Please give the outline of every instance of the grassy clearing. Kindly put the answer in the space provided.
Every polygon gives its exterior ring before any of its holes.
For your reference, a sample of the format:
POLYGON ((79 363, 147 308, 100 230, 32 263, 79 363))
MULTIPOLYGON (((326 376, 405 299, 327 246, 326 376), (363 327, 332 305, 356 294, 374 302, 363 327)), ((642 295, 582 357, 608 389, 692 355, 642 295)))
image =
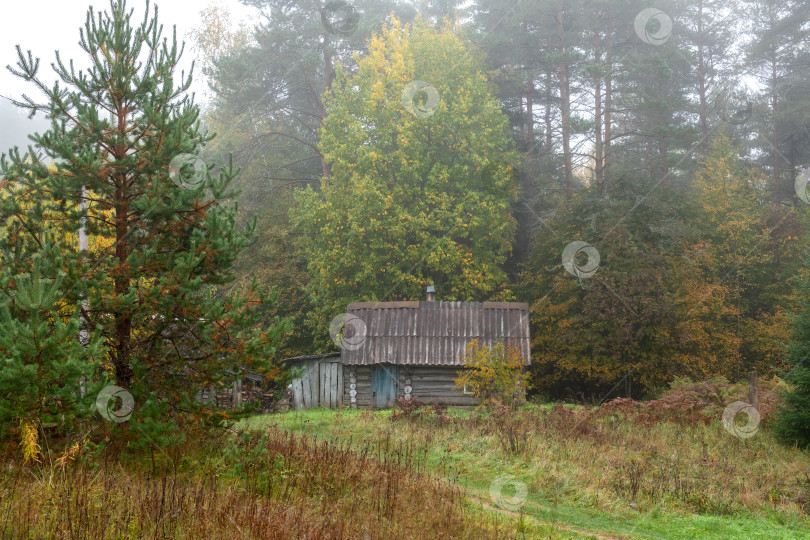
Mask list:
MULTIPOLYGON (((613 409, 593 412, 577 407, 528 405, 518 411, 419 410, 393 418, 392 411, 317 410, 251 417, 239 423, 234 433, 198 438, 169 455, 159 453, 155 466, 147 454, 139 461, 104 455, 64 468, 25 468, 10 462, 0 471, 0 538, 370 538, 810 538, 810 462, 807 454, 776 444, 766 428, 747 441, 729 436, 719 423, 686 425, 645 421, 625 411, 613 409), (491 493, 493 480, 506 473, 526 486, 526 499, 512 509, 499 508, 491 493)), ((515 483, 506 482, 501 493, 508 500, 517 495, 515 483)))
MULTIPOLYGON (((393 448, 405 448, 422 461, 417 466, 464 486, 472 500, 491 505, 489 486, 500 474, 511 474, 526 485, 528 494, 522 509, 529 518, 526 523, 543 523, 560 528, 630 538, 810 538, 810 462, 808 454, 777 444, 767 429, 761 429, 753 438, 745 440, 730 436, 719 423, 688 425, 667 422, 645 425, 617 410, 605 415, 570 406, 543 407, 528 405, 516 413, 465 411, 451 411, 450 415, 425 413, 393 422, 390 411, 371 412, 314 410, 256 417, 239 425, 249 430, 273 426, 327 440, 344 442, 385 455, 393 448)), ((515 486, 505 485, 504 496, 514 496, 515 486)))
MULTIPOLYGON (((101 460, 104 465, 78 464, 65 468, 22 468, 9 462, 0 476, 0 538, 371 538, 514 538, 518 519, 470 506, 458 486, 424 473, 417 464, 422 460, 403 447, 389 447, 383 455, 366 447, 357 453, 344 445, 316 441, 280 430, 266 430, 260 437, 241 434, 189 445, 176 463, 163 462, 164 470, 156 471, 134 461, 122 466, 119 460, 101 460)), ((568 538, 550 525, 537 525, 525 528, 535 537, 568 538)))

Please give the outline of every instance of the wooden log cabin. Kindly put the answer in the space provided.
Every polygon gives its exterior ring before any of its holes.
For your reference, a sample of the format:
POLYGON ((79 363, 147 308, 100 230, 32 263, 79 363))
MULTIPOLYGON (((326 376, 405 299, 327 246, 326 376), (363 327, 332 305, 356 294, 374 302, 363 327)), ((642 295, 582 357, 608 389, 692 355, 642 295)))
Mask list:
POLYGON ((366 302, 348 304, 347 314, 355 320, 345 328, 351 335, 344 334, 344 348, 340 353, 293 358, 286 360, 289 366, 303 368, 303 374, 292 382, 293 408, 302 409, 316 407, 388 408, 393 406, 395 398, 418 398, 421 402, 457 406, 475 406, 481 402, 463 389, 456 390, 454 381, 464 366, 467 343, 475 339, 488 345, 500 340, 515 342, 520 348, 526 366, 530 365, 529 313, 527 303, 499 302, 436 302, 430 286, 426 301, 366 302), (345 346, 348 337, 352 346, 345 346))

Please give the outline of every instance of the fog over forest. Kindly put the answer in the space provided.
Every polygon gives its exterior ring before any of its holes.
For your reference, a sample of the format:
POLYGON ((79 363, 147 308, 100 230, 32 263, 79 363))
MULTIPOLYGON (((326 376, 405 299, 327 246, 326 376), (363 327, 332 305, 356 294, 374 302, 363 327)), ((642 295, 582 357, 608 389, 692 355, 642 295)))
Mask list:
POLYGON ((805 0, 126 0, 29 0, 0 7, 0 89, 0 538, 123 538, 434 539, 439 538, 810 539, 810 4, 805 0))

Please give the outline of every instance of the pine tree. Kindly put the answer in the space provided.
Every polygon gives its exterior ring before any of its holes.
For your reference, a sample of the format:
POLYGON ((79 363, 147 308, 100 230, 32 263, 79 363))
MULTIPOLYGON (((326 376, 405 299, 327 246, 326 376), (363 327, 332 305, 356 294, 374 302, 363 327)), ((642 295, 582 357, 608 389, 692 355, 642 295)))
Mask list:
POLYGON ((26 97, 18 104, 32 112, 44 110, 52 125, 46 133, 33 135, 33 153, 24 157, 15 149, 0 165, 6 185, 25 190, 38 211, 22 213, 15 197, 0 200, 0 223, 17 223, 15 233, 0 239, 3 251, 14 254, 9 269, 22 273, 32 254, 39 252, 51 269, 57 267, 50 253, 59 251, 65 276, 59 289, 65 306, 90 305, 81 309, 82 322, 102 335, 114 383, 132 392, 137 406, 131 424, 146 421, 136 410, 150 398, 157 404, 146 409, 159 421, 187 416, 196 406, 191 397, 202 387, 223 382, 226 372, 247 368, 274 374, 267 363, 281 325, 272 325, 266 332, 256 328, 255 304, 265 297, 256 289, 239 296, 224 296, 216 291, 232 279, 231 268, 239 252, 249 243, 253 225, 239 231, 235 226, 236 206, 227 200, 235 194, 228 186, 235 175, 232 163, 212 175, 215 165, 204 162, 201 152, 212 136, 203 131, 198 120, 199 110, 187 92, 192 74, 176 73, 182 50, 175 37, 164 39, 155 8, 151 17, 148 3, 143 21, 135 24, 124 0, 112 0, 107 12, 96 14, 91 7, 79 43, 93 63, 84 71, 58 57, 53 67, 62 83, 50 88, 38 74, 39 60, 19 50, 16 73, 48 96, 43 104, 26 97), (90 237, 100 239, 110 248, 80 253, 72 239, 83 222, 90 237), (43 252, 41 247, 46 232, 56 238, 60 249, 43 252))
POLYGON ((803 364, 795 367, 786 378, 786 381, 796 386, 791 392, 786 392, 783 397, 784 403, 777 416, 776 428, 782 439, 789 443, 795 443, 802 447, 810 447, 810 368, 803 364))
MULTIPOLYGON (((65 314, 61 301, 60 289, 65 280, 64 274, 40 261, 44 257, 38 256, 32 262, 30 273, 11 276, 4 268, 0 269, 0 289, 6 294, 0 294, 0 391, 4 397, 0 401, 0 439, 8 437, 21 422, 38 427, 56 428, 58 433, 65 434, 77 431, 80 422, 88 420, 96 395, 105 379, 93 376, 102 363, 104 351, 103 343, 99 332, 92 333, 85 347, 77 339, 80 321, 77 305, 65 314)), ((42 252, 51 261, 59 261, 59 256, 51 245, 42 252)))
POLYGON ((563 191, 565 177, 562 171, 567 160, 553 134, 552 119, 556 117, 562 104, 559 94, 561 87, 558 79, 561 60, 566 60, 565 68, 570 70, 570 58, 561 59, 556 50, 558 41, 556 18, 559 6, 552 2, 528 3, 517 0, 476 0, 470 4, 476 33, 472 39, 485 54, 503 111, 510 123, 509 134, 521 156, 522 166, 516 171, 519 191, 519 201, 514 210, 517 227, 514 250, 506 269, 513 272, 516 266, 525 261, 529 254, 535 213, 543 211, 551 206, 554 196, 563 191))
POLYGON ((750 33, 754 36, 746 45, 747 63, 753 67, 753 73, 765 88, 761 98, 767 101, 769 127, 760 132, 762 154, 768 157, 769 170, 773 183, 773 200, 778 207, 790 189, 785 185, 783 174, 786 168, 785 156, 787 151, 785 139, 790 136, 788 128, 796 111, 790 109, 789 103, 784 103, 787 95, 795 85, 795 62, 802 50, 801 44, 807 39, 808 33, 807 25, 809 16, 805 1, 797 0, 743 0, 743 17, 748 23, 750 33))

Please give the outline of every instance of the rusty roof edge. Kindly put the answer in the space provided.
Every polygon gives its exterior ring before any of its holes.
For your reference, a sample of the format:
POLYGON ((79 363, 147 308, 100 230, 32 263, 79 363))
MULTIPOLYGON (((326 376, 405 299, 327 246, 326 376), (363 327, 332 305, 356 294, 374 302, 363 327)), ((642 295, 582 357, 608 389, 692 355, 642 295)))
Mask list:
POLYGON ((419 308, 419 301, 392 301, 390 302, 357 302, 348 304, 347 310, 364 309, 403 308, 419 308))
POLYGON ((523 310, 528 311, 529 308, 528 303, 518 302, 483 302, 483 309, 494 309, 498 308, 505 309, 510 309, 523 310))
MULTIPOLYGON (((429 302, 421 301, 390 301, 386 302, 358 302, 348 303, 347 310, 358 309, 370 309, 409 308, 418 308, 426 304, 429 306, 440 306, 443 304, 455 304, 459 305, 470 304, 478 304, 478 302, 444 301, 429 302)), ((484 309, 511 309, 528 311, 529 307, 528 303, 522 302, 484 302, 480 303, 484 309)))
POLYGON ((330 352, 330 353, 311 355, 305 355, 294 357, 286 358, 279 360, 282 362, 312 360, 328 358, 341 356, 343 354, 340 352, 330 352))

